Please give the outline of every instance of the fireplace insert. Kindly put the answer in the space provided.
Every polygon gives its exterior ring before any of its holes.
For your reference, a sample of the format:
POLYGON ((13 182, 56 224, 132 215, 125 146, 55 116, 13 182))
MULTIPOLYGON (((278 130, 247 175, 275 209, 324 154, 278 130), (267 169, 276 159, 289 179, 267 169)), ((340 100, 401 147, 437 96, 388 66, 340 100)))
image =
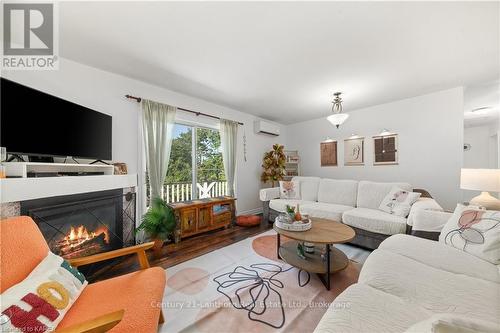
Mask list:
POLYGON ((113 190, 25 201, 21 203, 21 213, 32 217, 37 224, 48 244, 51 251, 67 259, 81 257, 108 251, 135 244, 134 230, 135 222, 135 193, 131 192, 124 194, 122 189, 113 190))

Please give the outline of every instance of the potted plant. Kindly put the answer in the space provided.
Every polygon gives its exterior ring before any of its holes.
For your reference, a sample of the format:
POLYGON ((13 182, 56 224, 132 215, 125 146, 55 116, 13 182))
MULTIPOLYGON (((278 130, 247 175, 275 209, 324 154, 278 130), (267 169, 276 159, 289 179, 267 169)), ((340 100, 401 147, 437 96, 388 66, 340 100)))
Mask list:
POLYGON ((164 241, 168 239, 169 235, 174 231, 176 223, 173 209, 165 203, 163 199, 157 197, 152 199, 151 205, 148 210, 143 216, 141 220, 141 224, 136 228, 136 232, 143 230, 155 242, 153 249, 156 256, 159 256, 164 241))
POLYGON ((274 144, 272 150, 265 153, 262 166, 264 170, 261 175, 261 179, 264 183, 271 182, 273 187, 276 184, 274 183, 284 179, 283 178, 285 174, 285 169, 286 157, 284 153, 284 146, 279 144, 274 144))

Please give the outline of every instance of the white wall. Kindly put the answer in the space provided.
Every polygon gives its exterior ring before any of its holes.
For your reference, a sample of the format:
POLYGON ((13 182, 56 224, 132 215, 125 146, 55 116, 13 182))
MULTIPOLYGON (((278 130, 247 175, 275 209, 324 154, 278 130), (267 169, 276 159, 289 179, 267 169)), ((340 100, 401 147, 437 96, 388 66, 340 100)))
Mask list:
POLYGON ((489 168, 490 160, 490 130, 489 126, 484 126, 466 127, 464 130, 464 143, 467 143, 471 145, 471 149, 467 151, 464 151, 464 168, 489 168))
POLYGON ((489 148, 488 157, 488 168, 495 168, 493 169, 499 168, 500 164, 499 162, 500 154, 500 147, 499 143, 500 137, 500 117, 496 120, 492 121, 489 127, 489 135, 488 150, 489 148))
MULTIPOLYGON (((261 203, 258 197, 258 191, 261 186, 260 180, 261 162, 262 156, 265 151, 271 149, 272 143, 285 143, 285 135, 274 137, 253 134, 253 121, 259 119, 254 116, 155 86, 136 80, 87 66, 61 58, 59 71, 3 71, 1 76, 113 116, 113 160, 127 163, 130 174, 138 172, 138 157, 142 151, 139 138, 139 103, 125 99, 124 94, 131 94, 173 105, 243 122, 244 126, 240 128, 239 136, 237 182, 237 209, 240 214, 261 209, 261 203), (243 159, 243 151, 242 138, 245 130, 247 141, 247 163, 243 159)), ((202 117, 191 117, 179 110, 178 119, 189 120, 209 126, 217 126, 210 118, 202 117)), ((56 120, 61 122, 64 127, 64 120, 56 120)))
MULTIPOLYGON (((466 127, 464 129, 464 143, 471 143, 471 150, 463 152, 464 165, 463 163, 464 168, 468 168, 495 169, 499 168, 500 144, 499 140, 500 136, 500 120, 494 120, 489 124, 485 124, 480 126, 466 127)), ((474 197, 480 194, 481 191, 462 190, 462 197, 464 202, 470 201, 474 197)), ((500 197, 500 193, 490 193, 495 196, 500 197)))
POLYGON ((350 117, 338 130, 324 118, 312 120, 287 126, 287 149, 298 149, 301 156, 302 174, 322 177, 380 181, 405 181, 410 183, 416 188, 425 188, 445 207, 451 209, 462 199, 459 186, 460 170, 462 164, 463 126, 463 88, 452 89, 349 112, 350 117), (399 146, 399 165, 383 166, 373 166, 373 137, 385 128, 398 134, 399 146), (365 166, 343 166, 344 140, 353 134, 365 136, 365 166), (320 143, 328 136, 338 141, 338 153, 339 167, 320 167, 320 143))

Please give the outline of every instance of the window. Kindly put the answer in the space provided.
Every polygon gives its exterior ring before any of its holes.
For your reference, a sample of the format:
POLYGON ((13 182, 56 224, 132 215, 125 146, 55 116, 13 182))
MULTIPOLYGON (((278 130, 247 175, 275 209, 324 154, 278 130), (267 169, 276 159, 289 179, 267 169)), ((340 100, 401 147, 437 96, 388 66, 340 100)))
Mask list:
MULTIPOLYGON (((175 124, 169 164, 166 178, 164 184, 162 193, 163 199, 167 202, 175 202, 200 198, 215 197, 227 194, 227 185, 225 177, 220 146, 220 136, 218 130, 203 127, 191 126, 180 124, 175 124)), ((146 189, 149 203, 150 192, 148 179, 146 174, 146 189)))
POLYGON ((220 181, 225 181, 225 176, 223 166, 221 150, 220 144, 221 146, 219 131, 206 128, 196 128, 196 161, 198 182, 203 183, 208 183, 220 181))

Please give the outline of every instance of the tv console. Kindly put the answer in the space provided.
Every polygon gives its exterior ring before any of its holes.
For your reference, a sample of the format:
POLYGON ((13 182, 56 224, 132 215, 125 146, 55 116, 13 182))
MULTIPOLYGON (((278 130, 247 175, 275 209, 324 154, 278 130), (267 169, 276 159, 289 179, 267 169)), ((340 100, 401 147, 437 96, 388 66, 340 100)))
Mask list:
POLYGON ((114 166, 112 165, 71 164, 59 163, 22 162, 7 162, 2 164, 5 168, 6 178, 22 178, 45 177, 81 176, 112 175, 114 174, 114 166))

